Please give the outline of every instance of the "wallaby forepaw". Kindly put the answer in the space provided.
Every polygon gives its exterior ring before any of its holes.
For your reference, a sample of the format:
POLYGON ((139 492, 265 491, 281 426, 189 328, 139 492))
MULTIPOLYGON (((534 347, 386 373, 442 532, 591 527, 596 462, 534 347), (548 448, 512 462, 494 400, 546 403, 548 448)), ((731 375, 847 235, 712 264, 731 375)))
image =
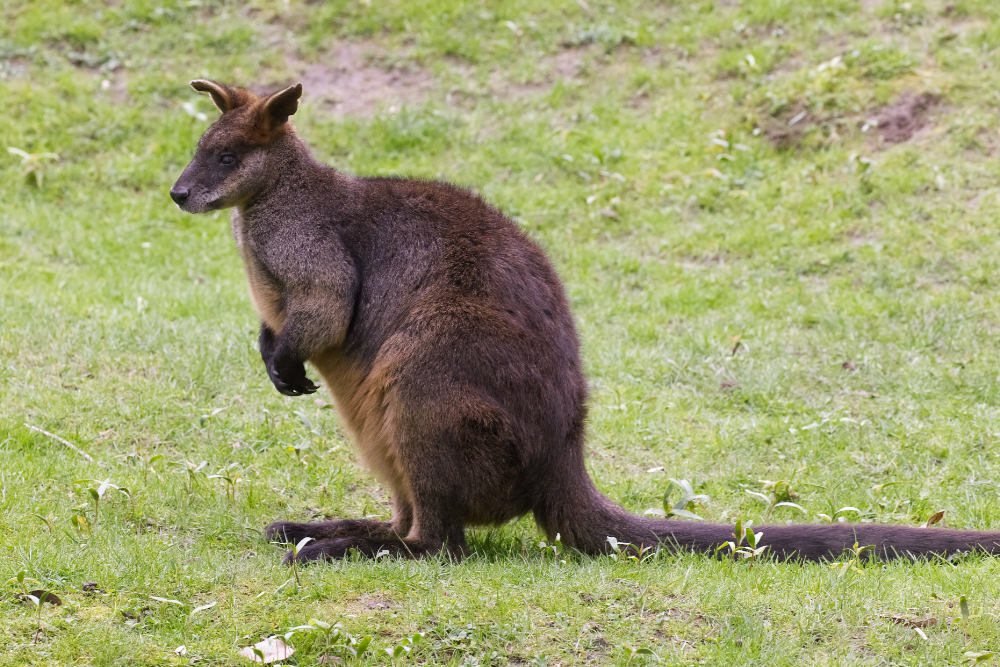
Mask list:
POLYGON ((306 377, 304 366, 300 365, 300 369, 297 373, 291 374, 287 372, 283 374, 279 374, 275 369, 268 368, 269 377, 277 390, 284 395, 293 396, 315 393, 319 387, 306 377))
POLYGON ((319 388, 306 375, 304 363, 289 359, 283 359, 276 354, 271 362, 266 365, 269 377, 277 390, 284 395, 295 396, 314 393, 319 388))
POLYGON ((306 378, 300 383, 289 383, 277 378, 272 377, 272 381, 276 389, 284 395, 291 396, 297 396, 315 393, 319 387, 306 378))

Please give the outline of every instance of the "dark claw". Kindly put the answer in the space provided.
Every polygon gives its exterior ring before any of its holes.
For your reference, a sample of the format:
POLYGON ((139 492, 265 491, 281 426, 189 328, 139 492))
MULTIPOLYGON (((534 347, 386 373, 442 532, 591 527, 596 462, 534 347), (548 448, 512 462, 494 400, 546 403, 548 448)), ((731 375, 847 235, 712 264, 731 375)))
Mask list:
POLYGON ((273 383, 278 391, 283 394, 289 396, 297 396, 314 393, 317 391, 318 387, 307 379, 303 385, 296 386, 285 383, 279 379, 273 383))
POLYGON ((291 396, 296 396, 301 395, 301 392, 287 384, 279 379, 274 379, 274 385, 278 391, 284 395, 291 396))

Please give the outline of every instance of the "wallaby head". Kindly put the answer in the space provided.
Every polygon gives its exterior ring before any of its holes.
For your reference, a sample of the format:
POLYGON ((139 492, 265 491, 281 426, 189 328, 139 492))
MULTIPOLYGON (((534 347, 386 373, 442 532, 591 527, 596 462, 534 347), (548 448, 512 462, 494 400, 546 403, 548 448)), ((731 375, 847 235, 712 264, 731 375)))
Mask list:
POLYGON ((222 115, 203 135, 198 143, 195 155, 170 191, 171 198, 186 212, 197 213, 240 205, 250 199, 280 171, 284 153, 294 135, 287 119, 296 112, 303 85, 297 84, 266 96, 259 97, 248 90, 207 80, 193 80, 190 85, 197 91, 209 93, 222 115))

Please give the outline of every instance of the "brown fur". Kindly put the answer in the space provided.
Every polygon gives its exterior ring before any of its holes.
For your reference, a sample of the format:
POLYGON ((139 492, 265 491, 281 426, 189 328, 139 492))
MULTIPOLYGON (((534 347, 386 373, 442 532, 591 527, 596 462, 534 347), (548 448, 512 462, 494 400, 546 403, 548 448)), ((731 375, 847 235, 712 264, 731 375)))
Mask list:
MULTIPOLYGON (((316 539, 299 553, 300 560, 343 557, 350 549, 371 556, 384 550, 404 557, 435 553, 444 548, 457 557, 465 551, 465 525, 498 524, 531 511, 545 533, 589 554, 609 550, 607 536, 641 547, 668 546, 709 551, 730 538, 731 527, 633 516, 599 493, 585 471, 583 456, 586 391, 575 330, 563 289, 545 255, 509 219, 471 193, 448 184, 402 179, 349 177, 315 161, 286 120, 297 108, 301 85, 261 98, 242 89, 198 80, 191 85, 210 94, 224 114, 202 136, 195 156, 170 193, 189 213, 234 206, 233 231, 243 257, 253 299, 262 320, 260 344, 265 366, 278 391, 292 396, 316 391, 303 366, 308 360, 322 376, 365 461, 393 491, 393 521, 345 520, 316 523, 277 522, 267 533, 292 543, 308 536, 316 539)), ((836 555, 854 544, 873 545, 878 556, 916 555, 976 549, 997 553, 1000 534, 874 525, 763 526, 763 542, 780 557, 822 558, 836 555)))

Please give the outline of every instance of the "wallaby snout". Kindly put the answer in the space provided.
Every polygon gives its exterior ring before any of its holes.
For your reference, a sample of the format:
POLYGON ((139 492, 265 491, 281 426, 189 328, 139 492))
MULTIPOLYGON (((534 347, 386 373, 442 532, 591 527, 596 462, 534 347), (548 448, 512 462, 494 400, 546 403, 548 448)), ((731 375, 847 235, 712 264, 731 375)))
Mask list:
POLYGON ((224 207, 220 204, 224 191, 231 188, 225 188, 226 175, 221 173, 218 169, 206 168, 204 158, 200 149, 189 164, 184 170, 170 190, 170 198, 184 211, 190 213, 200 213, 224 207))
POLYGON ((190 189, 186 187, 182 187, 175 185, 170 191, 170 195, 174 202, 180 206, 183 205, 190 195, 190 189))

